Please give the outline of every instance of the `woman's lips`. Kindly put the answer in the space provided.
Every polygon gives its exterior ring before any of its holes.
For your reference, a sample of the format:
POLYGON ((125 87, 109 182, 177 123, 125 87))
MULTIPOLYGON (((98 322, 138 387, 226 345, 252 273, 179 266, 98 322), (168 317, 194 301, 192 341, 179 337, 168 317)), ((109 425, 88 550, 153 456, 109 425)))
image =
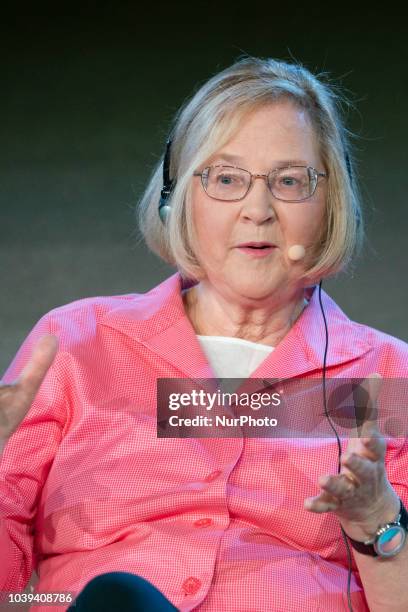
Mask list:
POLYGON ((252 257, 259 258, 266 257, 270 255, 274 250, 276 246, 270 243, 246 243, 238 246, 237 248, 240 252, 244 253, 252 257))

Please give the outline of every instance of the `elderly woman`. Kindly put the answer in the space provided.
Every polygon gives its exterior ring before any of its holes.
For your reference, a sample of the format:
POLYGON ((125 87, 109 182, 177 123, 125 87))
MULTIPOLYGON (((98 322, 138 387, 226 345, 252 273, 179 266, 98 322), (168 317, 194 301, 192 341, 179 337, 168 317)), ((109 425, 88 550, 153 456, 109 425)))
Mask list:
POLYGON ((404 439, 394 437, 387 442, 372 418, 363 422, 359 436, 340 440, 333 431, 320 437, 228 436, 159 436, 157 426, 157 379, 246 379, 251 381, 298 380, 361 378, 367 406, 372 408, 379 390, 379 378, 407 377, 408 345, 388 335, 349 320, 321 288, 321 280, 346 267, 361 239, 362 221, 347 139, 334 90, 303 67, 269 59, 244 58, 209 80, 179 112, 163 159, 156 169, 140 203, 140 224, 149 248, 179 271, 146 294, 88 298, 51 311, 35 326, 2 380, 0 421, 2 446, 0 515, 2 560, 0 590, 15 597, 26 586, 33 568, 39 573, 38 594, 55 597, 43 610, 65 610, 78 592, 77 610, 142 609, 212 612, 309 611, 404 611, 408 609, 408 546, 404 546, 408 518, 403 504, 408 505, 407 448, 404 439))

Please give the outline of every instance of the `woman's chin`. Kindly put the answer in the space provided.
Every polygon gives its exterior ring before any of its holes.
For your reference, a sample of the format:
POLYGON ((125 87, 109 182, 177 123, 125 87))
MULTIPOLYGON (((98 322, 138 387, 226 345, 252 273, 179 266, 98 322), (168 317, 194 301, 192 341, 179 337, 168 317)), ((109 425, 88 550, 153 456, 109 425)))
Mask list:
POLYGON ((266 300, 278 292, 285 291, 292 282, 287 273, 283 270, 274 269, 257 273, 252 270, 248 271, 241 267, 233 266, 232 270, 212 270, 207 272, 206 277, 203 283, 209 290, 215 290, 219 293, 223 294, 225 298, 234 301, 245 300, 249 302, 254 301, 266 300))
POLYGON ((266 284, 258 281, 258 279, 251 278, 249 279, 241 278, 232 283, 226 283, 226 287, 228 287, 230 293, 234 295, 236 300, 242 299, 244 300, 253 301, 266 300, 274 295, 280 286, 273 283, 266 284))

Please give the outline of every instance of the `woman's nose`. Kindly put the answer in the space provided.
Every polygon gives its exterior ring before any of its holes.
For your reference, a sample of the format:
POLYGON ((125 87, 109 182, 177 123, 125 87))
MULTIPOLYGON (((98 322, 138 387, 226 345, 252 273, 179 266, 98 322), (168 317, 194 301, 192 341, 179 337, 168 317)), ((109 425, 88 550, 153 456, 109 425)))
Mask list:
POLYGON ((260 224, 270 220, 274 220, 276 217, 274 206, 273 207, 274 198, 269 188, 268 181, 268 177, 265 175, 253 175, 253 181, 250 189, 246 196, 242 201, 243 205, 242 210, 242 214, 244 218, 252 220, 255 224, 260 224), (258 181, 257 179, 262 179, 258 181))

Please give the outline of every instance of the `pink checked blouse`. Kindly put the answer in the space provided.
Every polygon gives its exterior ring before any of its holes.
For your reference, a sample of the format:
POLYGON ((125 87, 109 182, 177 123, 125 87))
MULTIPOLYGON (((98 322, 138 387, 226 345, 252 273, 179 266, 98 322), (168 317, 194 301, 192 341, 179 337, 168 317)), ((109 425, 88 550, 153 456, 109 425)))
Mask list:
MULTIPOLYGON (((336 612, 346 609, 347 557, 337 518, 330 513, 316 514, 303 509, 303 499, 318 493, 317 481, 320 474, 337 472, 337 446, 334 438, 157 438, 156 385, 157 377, 204 378, 214 375, 184 310, 181 293, 184 286, 180 274, 175 274, 147 293, 84 299, 51 311, 35 326, 2 380, 13 382, 29 355, 34 341, 47 332, 59 336, 59 352, 28 415, 7 444, 0 465, 0 592, 23 591, 34 568, 40 576, 35 590, 43 593, 78 592, 95 576, 112 570, 136 573, 151 581, 180 611, 218 612, 315 611, 336 612)), ((327 375, 331 377, 361 377, 376 371, 388 378, 408 377, 408 345, 386 334, 350 321, 324 291, 323 299, 330 335, 327 375)), ((316 290, 308 305, 288 334, 251 374, 252 378, 320 377, 325 336, 316 290)), ((402 438, 392 438, 387 449, 387 473, 395 489, 408 507, 408 449, 402 438)), ((369 610, 354 560, 350 595, 356 612, 369 610)), ((63 611, 67 606, 34 606, 33 610, 45 612, 63 611)))

